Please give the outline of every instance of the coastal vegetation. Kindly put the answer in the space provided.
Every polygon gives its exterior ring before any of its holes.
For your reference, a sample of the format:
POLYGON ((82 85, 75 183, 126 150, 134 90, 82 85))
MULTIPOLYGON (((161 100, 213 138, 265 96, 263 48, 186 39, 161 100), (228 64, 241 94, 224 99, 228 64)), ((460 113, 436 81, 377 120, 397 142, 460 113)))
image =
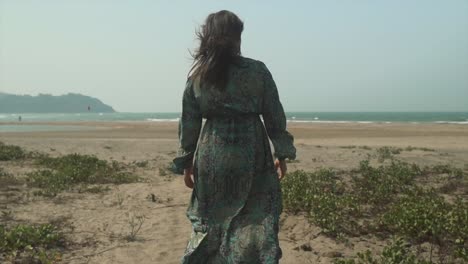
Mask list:
MULTIPOLYGON (((357 168, 346 172, 323 168, 312 172, 300 171, 291 172, 282 182, 285 209, 292 214, 305 213, 310 221, 321 228, 323 233, 345 243, 351 237, 370 235, 382 240, 392 241, 378 256, 376 252, 367 251, 358 253, 355 258, 335 260, 339 264, 359 263, 363 264, 384 263, 463 263, 468 260, 468 203, 466 199, 468 181, 466 173, 461 169, 448 165, 421 166, 393 159, 389 163, 373 167, 370 160, 362 160, 357 168), (429 247, 428 254, 418 254, 418 249, 425 245, 429 247), (447 189, 447 184, 453 188, 447 189)), ((391 148, 384 148, 381 153, 396 153, 391 148)))
POLYGON ((26 155, 26 153, 21 147, 13 145, 9 145, 5 144, 2 142, 0 142, 0 161, 6 161, 23 159, 26 155))
MULTIPOLYGON (((109 185, 139 182, 140 178, 133 172, 133 168, 146 167, 147 161, 126 164, 115 161, 109 162, 90 155, 79 154, 75 153, 54 157, 44 153, 28 151, 19 146, 0 143, 0 161, 7 162, 19 162, 28 164, 33 169, 22 177, 18 178, 0 166, 0 195, 3 191, 8 198, 9 190, 16 190, 20 186, 34 189, 33 194, 48 198, 52 198, 65 191, 72 191, 96 193, 104 192, 109 190, 109 185)), ((12 221, 14 218, 11 211, 2 210, 0 217, 0 260, 10 261, 14 263, 40 263, 44 264, 59 263, 61 259, 61 253, 66 245, 65 238, 58 225, 53 223, 35 223, 12 221)), ((129 241, 134 241, 144 221, 144 217, 138 216, 129 219, 130 233, 124 237, 129 241)))
POLYGON ((13 263, 38 263, 47 264, 56 263, 61 260, 60 255, 57 250, 64 246, 65 242, 62 233, 58 230, 56 226, 49 224, 32 225, 30 224, 19 224, 12 227, 7 227, 3 225, 0 225, 0 253, 4 254, 6 258, 12 260, 13 263), (14 261, 21 261, 23 262, 13 262, 14 261))
POLYGON ((28 183, 33 187, 41 188, 36 194, 48 196, 56 196, 59 192, 72 189, 78 185, 81 191, 87 191, 88 189, 95 192, 96 188, 88 188, 88 185, 99 184, 118 184, 129 183, 138 181, 138 177, 127 171, 124 165, 114 161, 110 163, 105 160, 101 160, 94 156, 78 154, 70 154, 60 157, 51 157, 47 155, 43 155, 36 160, 36 164, 42 168, 28 174, 28 183))
MULTIPOLYGON (((441 163, 424 166, 402 160, 399 155, 404 151, 435 151, 427 148, 363 147, 345 146, 341 149, 361 149, 367 157, 350 169, 322 168, 292 171, 282 180, 283 206, 287 216, 302 215, 325 236, 350 249, 355 238, 369 238, 384 244, 378 249, 357 250, 350 254, 334 256, 334 264, 376 264, 399 263, 409 264, 464 263, 468 260, 468 178, 468 166, 460 167, 441 163)), ((117 185, 138 182, 142 180, 135 172, 150 170, 164 181, 171 181, 178 171, 164 161, 156 166, 149 160, 121 162, 114 160, 105 160, 92 155, 74 153, 61 155, 55 149, 52 154, 29 151, 19 146, 0 143, 0 190, 6 198, 13 189, 26 188, 37 198, 58 203, 63 193, 105 193, 117 185), (28 167, 19 177, 13 167, 28 167)), ((0 260, 23 261, 30 263, 61 263, 68 244, 66 235, 57 223, 16 221, 11 210, 2 209, 0 217, 0 260)), ((121 239, 127 243, 138 241, 148 217, 141 212, 127 213, 121 239)), ((129 195, 119 190, 108 206, 115 206, 116 210, 125 210, 129 195)), ((292 167, 301 165, 305 160, 291 162, 292 167)), ((158 200, 153 194, 152 202, 158 200)))

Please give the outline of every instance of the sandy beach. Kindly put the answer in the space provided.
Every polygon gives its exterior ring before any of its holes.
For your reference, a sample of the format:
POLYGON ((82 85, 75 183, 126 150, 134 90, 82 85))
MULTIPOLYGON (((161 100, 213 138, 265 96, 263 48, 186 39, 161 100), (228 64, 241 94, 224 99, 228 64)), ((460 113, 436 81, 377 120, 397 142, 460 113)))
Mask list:
MULTIPOLYGON (((99 193, 64 192, 53 198, 34 196, 27 186, 0 187, 0 211, 11 211, 11 221, 18 222, 41 223, 54 222, 60 224, 70 242, 61 259, 62 263, 159 263, 166 264, 179 263, 191 231, 185 212, 191 191, 185 187, 182 178, 169 172, 164 169, 174 156, 177 149, 177 122, 81 122, 77 123, 47 123, 47 125, 68 125, 91 126, 99 129, 77 131, 0 133, 0 141, 6 144, 18 145, 29 151, 37 151, 56 156, 74 153, 89 154, 108 161, 114 160, 130 164, 147 160, 147 166, 135 168, 135 173, 143 178, 141 182, 121 185, 109 185, 110 190, 99 193), (130 242, 123 239, 131 230, 130 223, 137 215, 145 218, 135 241, 130 242)), ((298 162, 288 164, 288 171, 302 170, 311 171, 322 167, 349 170, 358 166, 360 161, 375 154, 375 149, 383 146, 429 148, 434 151, 413 150, 403 151, 397 155, 398 159, 421 165, 449 164, 468 172, 468 125, 446 124, 379 123, 367 124, 349 123, 345 124, 288 123, 289 131, 294 135, 298 162)), ((386 243, 372 236, 352 237, 348 243, 340 243, 322 233, 319 228, 309 223, 304 215, 282 214, 280 232, 280 241, 283 252, 282 264, 321 263, 331 263, 334 257, 349 256, 366 249, 380 251, 386 243), (311 245, 306 251, 303 245, 311 245)), ((20 179, 35 166, 26 161, 0 161, 0 166, 20 179)), ((45 123, 26 123, 31 125, 45 123)))

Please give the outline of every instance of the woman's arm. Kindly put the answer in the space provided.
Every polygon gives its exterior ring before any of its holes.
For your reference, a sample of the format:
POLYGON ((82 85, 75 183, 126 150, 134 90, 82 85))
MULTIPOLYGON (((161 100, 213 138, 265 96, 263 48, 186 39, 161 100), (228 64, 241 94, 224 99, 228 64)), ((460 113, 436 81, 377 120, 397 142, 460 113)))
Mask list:
POLYGON ((177 156, 173 161, 178 171, 184 171, 184 174, 191 174, 193 163, 193 159, 197 144, 202 124, 202 116, 198 102, 196 100, 193 89, 193 81, 188 80, 183 94, 182 113, 179 123, 179 148, 177 156))
POLYGON ((277 169, 280 168, 280 178, 282 178, 286 172, 286 166, 285 159, 295 159, 296 155, 296 150, 293 143, 295 138, 286 130, 286 118, 283 107, 280 101, 277 87, 269 70, 262 62, 261 64, 260 73, 263 80, 264 92, 262 114, 267 132, 269 137, 273 143, 274 149, 274 155, 278 160, 275 164, 277 169))

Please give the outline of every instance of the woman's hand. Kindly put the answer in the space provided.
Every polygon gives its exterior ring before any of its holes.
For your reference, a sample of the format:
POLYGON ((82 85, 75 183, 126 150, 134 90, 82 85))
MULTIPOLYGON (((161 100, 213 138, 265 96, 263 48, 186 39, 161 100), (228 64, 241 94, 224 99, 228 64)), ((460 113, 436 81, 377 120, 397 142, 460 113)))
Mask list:
POLYGON ((282 160, 276 159, 275 162, 275 168, 278 173, 280 181, 281 180, 282 180, 286 174, 287 170, 286 160, 282 160))
POLYGON ((193 170, 193 166, 190 167, 184 170, 184 181, 187 188, 193 189, 194 185, 194 182, 192 176, 193 170))

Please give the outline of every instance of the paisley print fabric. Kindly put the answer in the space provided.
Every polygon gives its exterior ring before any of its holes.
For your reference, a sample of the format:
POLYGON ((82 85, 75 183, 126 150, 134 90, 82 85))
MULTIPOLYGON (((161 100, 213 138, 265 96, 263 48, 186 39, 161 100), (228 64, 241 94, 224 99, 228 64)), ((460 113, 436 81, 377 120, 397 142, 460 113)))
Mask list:
POLYGON ((268 69, 262 62, 241 57, 230 67, 228 83, 224 89, 200 86, 197 80, 188 79, 183 96, 183 110, 179 125, 180 148, 173 164, 180 170, 190 167, 193 162, 194 187, 187 212, 188 217, 192 224, 193 231, 182 260, 184 264, 279 263, 281 252, 278 241, 278 222, 282 207, 281 191, 278 176, 275 170, 269 139, 273 142, 274 156, 280 159, 294 159, 296 152, 291 134, 286 131, 286 120, 283 108, 280 102, 276 85, 268 69), (202 128, 202 119, 206 120, 202 128))

